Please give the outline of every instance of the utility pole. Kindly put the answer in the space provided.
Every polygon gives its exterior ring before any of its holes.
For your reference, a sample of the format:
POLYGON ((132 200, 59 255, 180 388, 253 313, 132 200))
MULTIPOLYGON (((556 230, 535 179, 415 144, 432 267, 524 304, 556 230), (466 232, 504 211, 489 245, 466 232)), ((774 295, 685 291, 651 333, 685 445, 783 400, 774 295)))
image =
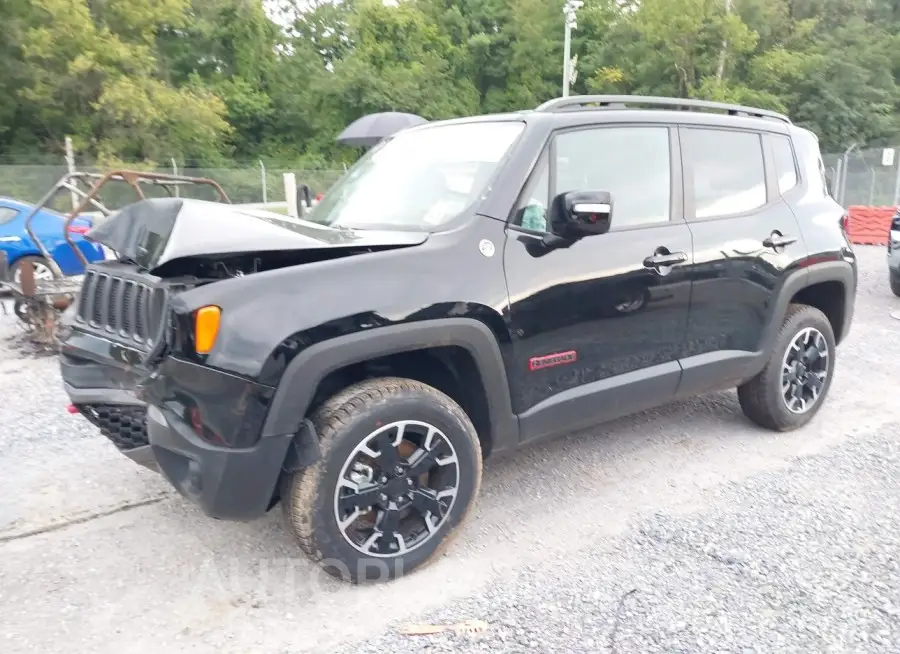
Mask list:
MULTIPOLYGON (((729 44, 727 39, 723 39, 717 69, 717 78, 720 82, 724 76, 727 53, 729 44)), ((724 0, 726 17, 731 13, 731 0, 724 0)))
MULTIPOLYGON (((172 167, 173 175, 177 177, 178 175, 178 168, 177 163, 174 157, 171 157, 170 160, 172 167)), ((175 197, 180 197, 180 188, 177 182, 174 186, 175 197)))
POLYGON ((569 94, 569 88, 572 77, 571 40, 571 34, 572 30, 577 29, 576 14, 577 10, 583 6, 583 0, 567 0, 563 10, 565 21, 564 43, 563 82, 562 96, 566 98, 569 94))
MULTIPOLYGON (((65 158, 68 172, 71 174, 76 172, 73 143, 70 136, 65 136, 65 158)), ((73 212, 78 207, 79 201, 78 194, 74 191, 70 191, 72 208, 73 212)), ((72 180, 71 183, 77 186, 77 181, 72 180)))

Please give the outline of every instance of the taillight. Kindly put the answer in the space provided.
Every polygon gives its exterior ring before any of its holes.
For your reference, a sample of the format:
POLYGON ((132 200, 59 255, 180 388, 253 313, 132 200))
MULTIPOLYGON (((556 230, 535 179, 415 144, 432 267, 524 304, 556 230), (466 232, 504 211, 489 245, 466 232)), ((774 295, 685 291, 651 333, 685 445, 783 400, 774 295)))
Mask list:
POLYGON ((72 234, 78 234, 83 235, 90 231, 90 226, 80 225, 73 225, 68 226, 68 232, 72 234))

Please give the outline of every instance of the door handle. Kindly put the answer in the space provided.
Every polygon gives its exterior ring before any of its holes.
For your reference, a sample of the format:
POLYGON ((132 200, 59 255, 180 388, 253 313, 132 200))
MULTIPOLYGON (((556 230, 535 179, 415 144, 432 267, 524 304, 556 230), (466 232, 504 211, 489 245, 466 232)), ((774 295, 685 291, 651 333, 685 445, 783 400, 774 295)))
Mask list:
POLYGON ((797 241, 797 237, 785 236, 776 231, 762 241, 764 247, 773 249, 785 247, 794 243, 797 241))
POLYGON ((676 252, 672 253, 658 253, 644 259, 643 265, 648 268, 666 267, 684 263, 688 260, 687 254, 683 252, 676 252))

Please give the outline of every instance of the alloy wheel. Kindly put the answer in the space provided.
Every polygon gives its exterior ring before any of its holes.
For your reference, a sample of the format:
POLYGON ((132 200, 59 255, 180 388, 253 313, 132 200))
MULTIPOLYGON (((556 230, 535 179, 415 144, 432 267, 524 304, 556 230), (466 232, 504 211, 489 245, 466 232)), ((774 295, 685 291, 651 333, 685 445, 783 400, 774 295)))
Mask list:
POLYGON ((808 326, 802 330, 793 338, 784 355, 782 365, 781 388, 783 400, 788 410, 796 414, 806 413, 820 398, 827 379, 830 354, 826 337, 817 329, 808 326))
MULTIPOLYGON (((53 272, 46 264, 39 262, 32 262, 34 273, 34 279, 37 281, 51 281, 55 279, 53 272)), ((14 282, 21 287, 21 269, 17 266, 14 275, 14 282)))
POLYGON ((450 513, 457 496, 460 480, 459 460, 454 446, 442 431, 433 425, 419 421, 397 421, 379 428, 365 437, 349 456, 342 467, 335 490, 334 513, 340 533, 353 548, 369 556, 390 557, 405 554, 422 546, 440 530, 450 513))

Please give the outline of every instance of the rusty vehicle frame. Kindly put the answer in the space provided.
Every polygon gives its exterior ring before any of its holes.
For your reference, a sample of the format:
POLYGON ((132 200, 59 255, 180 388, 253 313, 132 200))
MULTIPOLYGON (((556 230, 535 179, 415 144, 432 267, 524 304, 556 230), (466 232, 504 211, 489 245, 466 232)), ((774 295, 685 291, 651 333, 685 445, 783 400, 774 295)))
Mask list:
POLYGON ((25 230, 54 273, 55 280, 35 280, 33 263, 25 262, 20 267, 19 282, 9 278, 5 257, 0 258, 0 284, 10 291, 14 300, 14 312, 37 344, 49 347, 58 345, 60 315, 70 306, 81 286, 81 274, 67 277, 62 274, 51 253, 32 228, 32 219, 55 199, 59 193, 68 191, 72 194, 75 207, 64 216, 63 237, 85 268, 90 263, 72 238, 70 228, 75 218, 92 208, 108 218, 115 212, 105 206, 99 196, 100 190, 111 182, 124 182, 134 190, 138 200, 146 199, 143 187, 152 186, 160 187, 170 196, 178 195, 180 186, 211 186, 216 193, 220 203, 231 203, 221 185, 211 179, 161 173, 118 169, 104 173, 82 172, 70 172, 62 176, 29 213, 25 220, 25 230))

